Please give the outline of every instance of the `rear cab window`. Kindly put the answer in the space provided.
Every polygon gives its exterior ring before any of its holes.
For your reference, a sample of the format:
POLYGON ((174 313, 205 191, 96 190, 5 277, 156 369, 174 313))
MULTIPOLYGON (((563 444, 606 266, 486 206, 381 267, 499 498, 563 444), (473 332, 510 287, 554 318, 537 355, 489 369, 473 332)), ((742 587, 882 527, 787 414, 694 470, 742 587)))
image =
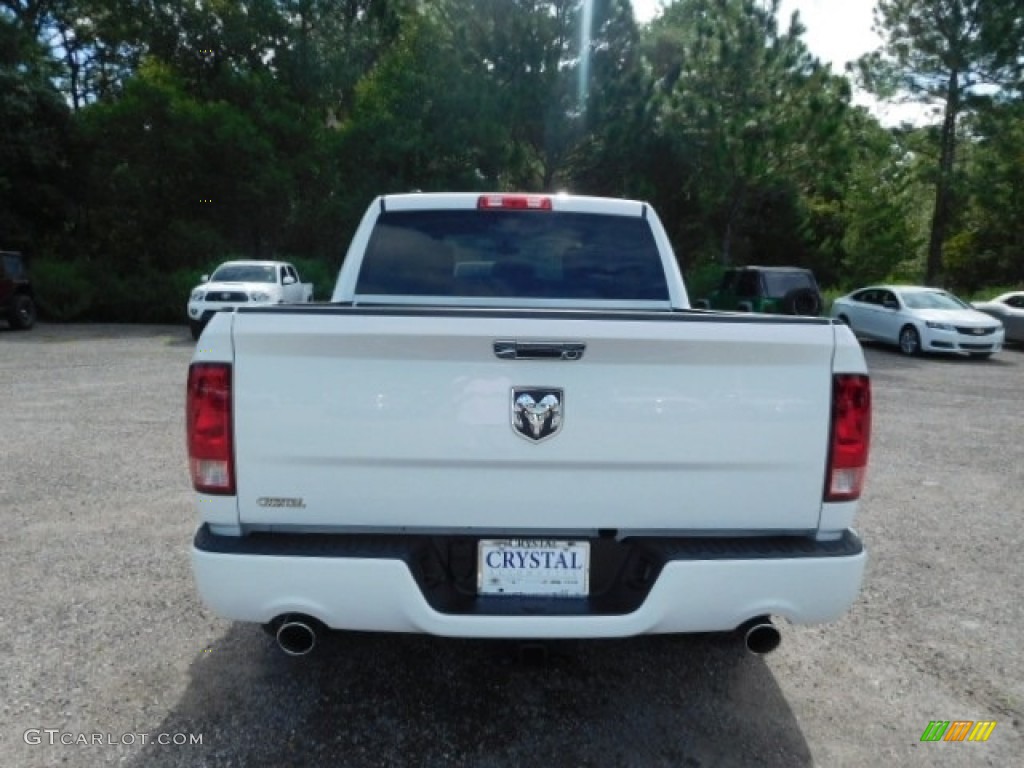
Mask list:
POLYGON ((475 299, 530 299, 668 302, 669 290, 661 259, 650 225, 640 217, 600 215, 563 211, 475 210, 441 210, 389 211, 380 214, 365 253, 356 284, 356 295, 364 298, 439 297, 471 302, 475 299))

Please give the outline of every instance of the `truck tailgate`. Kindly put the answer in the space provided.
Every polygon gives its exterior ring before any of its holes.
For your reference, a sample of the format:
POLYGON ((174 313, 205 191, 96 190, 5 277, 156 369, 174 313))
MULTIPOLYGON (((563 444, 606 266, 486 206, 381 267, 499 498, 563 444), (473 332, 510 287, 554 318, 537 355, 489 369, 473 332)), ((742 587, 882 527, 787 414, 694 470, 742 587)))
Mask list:
POLYGON ((239 513, 242 524, 331 528, 560 531, 604 529, 684 531, 807 530, 817 527, 821 507, 830 415, 833 327, 824 321, 661 313, 637 314, 460 310, 361 310, 357 308, 316 308, 303 311, 239 312, 233 318, 235 439, 239 513), (563 391, 562 427, 547 440, 528 440, 513 429, 512 390, 517 387, 563 391), (507 360, 495 356, 497 340, 580 342, 586 350, 579 360, 507 360))

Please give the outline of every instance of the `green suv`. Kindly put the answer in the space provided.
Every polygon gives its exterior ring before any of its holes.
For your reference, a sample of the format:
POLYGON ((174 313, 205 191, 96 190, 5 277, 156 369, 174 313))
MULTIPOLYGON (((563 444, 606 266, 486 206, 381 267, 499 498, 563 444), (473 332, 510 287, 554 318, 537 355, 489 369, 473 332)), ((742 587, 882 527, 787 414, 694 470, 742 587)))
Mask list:
POLYGON ((794 267, 770 267, 748 266, 726 270, 719 286, 708 299, 697 303, 711 309, 776 314, 818 316, 823 308, 823 301, 815 278, 811 270, 794 267))

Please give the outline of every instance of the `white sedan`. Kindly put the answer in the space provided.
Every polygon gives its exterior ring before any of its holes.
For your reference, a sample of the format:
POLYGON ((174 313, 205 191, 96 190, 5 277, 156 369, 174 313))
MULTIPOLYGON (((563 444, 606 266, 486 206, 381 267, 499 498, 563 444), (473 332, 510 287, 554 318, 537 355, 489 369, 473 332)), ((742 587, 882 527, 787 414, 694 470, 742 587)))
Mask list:
POLYGON ((973 302, 974 308, 1001 321, 1004 327, 1007 341, 1024 342, 1024 290, 1002 294, 987 302, 973 302))
POLYGON ((835 300, 831 312, 832 317, 848 325, 858 337, 897 345, 904 354, 913 355, 922 351, 967 354, 977 357, 988 357, 1001 349, 1004 342, 1004 329, 999 321, 974 309, 953 295, 940 289, 927 287, 881 285, 864 288, 835 300))

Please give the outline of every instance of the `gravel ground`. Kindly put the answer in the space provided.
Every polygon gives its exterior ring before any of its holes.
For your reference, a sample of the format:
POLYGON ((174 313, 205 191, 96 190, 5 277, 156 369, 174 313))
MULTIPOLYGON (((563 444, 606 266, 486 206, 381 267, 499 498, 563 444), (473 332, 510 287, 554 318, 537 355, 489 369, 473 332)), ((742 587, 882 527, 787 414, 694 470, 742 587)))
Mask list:
POLYGON ((314 766, 713 766, 1014 765, 1024 753, 1024 647, 1019 638, 1024 619, 1021 518, 1024 514, 1024 350, 1007 350, 989 362, 903 358, 885 349, 868 348, 876 405, 872 465, 858 523, 872 556, 861 599, 843 620, 826 627, 784 627, 781 649, 766 657, 751 657, 732 637, 715 636, 553 643, 543 652, 511 643, 360 634, 331 636, 316 655, 302 659, 285 658, 257 627, 223 622, 197 603, 187 557, 194 521, 184 453, 183 382, 192 347, 184 327, 41 326, 26 334, 0 329, 0 564, 0 674, 6 693, 0 702, 0 766, 314 766), (988 743, 920 743, 929 720, 998 720, 988 743), (159 734, 188 739, 201 735, 202 744, 155 745, 159 734), (39 744, 26 743, 26 729, 55 729, 38 733, 39 744), (61 745, 82 736, 103 743, 61 745))

